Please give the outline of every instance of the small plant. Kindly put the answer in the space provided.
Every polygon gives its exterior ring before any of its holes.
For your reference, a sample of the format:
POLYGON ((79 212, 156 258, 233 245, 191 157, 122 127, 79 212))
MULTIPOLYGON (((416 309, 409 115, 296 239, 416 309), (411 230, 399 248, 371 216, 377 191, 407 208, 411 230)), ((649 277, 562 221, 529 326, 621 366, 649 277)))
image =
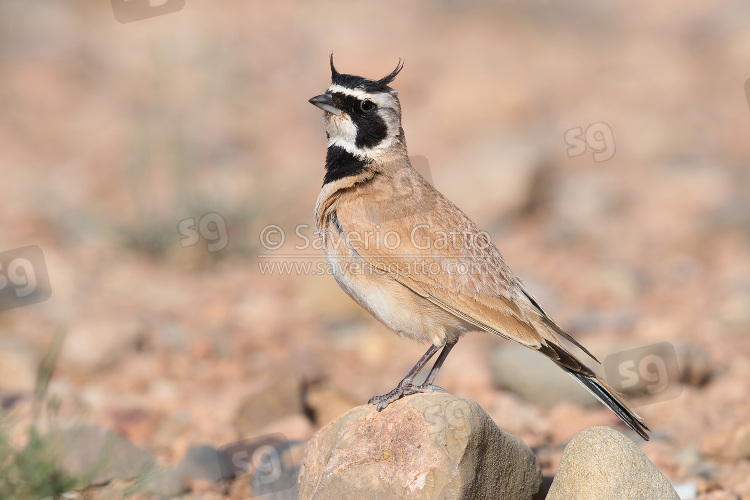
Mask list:
POLYGON ((26 447, 17 450, 11 443, 10 436, 13 424, 8 416, 0 413, 0 497, 4 500, 24 500, 46 498, 58 498, 65 492, 86 483, 86 477, 74 477, 64 472, 59 466, 60 451, 53 441, 39 435, 38 424, 43 406, 47 403, 52 419, 56 408, 55 402, 48 402, 46 396, 50 380, 65 338, 65 331, 59 330, 55 335, 51 345, 39 369, 32 408, 32 422, 29 428, 26 447))

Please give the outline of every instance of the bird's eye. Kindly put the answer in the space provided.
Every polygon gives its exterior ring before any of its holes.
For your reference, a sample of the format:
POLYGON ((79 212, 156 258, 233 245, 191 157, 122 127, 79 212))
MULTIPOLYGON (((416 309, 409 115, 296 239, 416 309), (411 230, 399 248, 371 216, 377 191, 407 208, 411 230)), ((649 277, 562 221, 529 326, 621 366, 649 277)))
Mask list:
POLYGON ((365 100, 361 102, 360 106, 362 111, 368 112, 373 110, 376 106, 373 102, 368 100, 365 100))

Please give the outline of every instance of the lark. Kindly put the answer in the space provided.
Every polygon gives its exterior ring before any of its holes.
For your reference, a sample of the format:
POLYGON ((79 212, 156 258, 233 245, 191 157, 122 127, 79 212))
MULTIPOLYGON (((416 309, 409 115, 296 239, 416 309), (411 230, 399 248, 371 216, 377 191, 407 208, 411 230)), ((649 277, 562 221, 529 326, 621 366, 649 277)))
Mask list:
POLYGON ((623 399, 560 341, 564 338, 598 363, 595 357, 551 319, 511 270, 486 233, 411 167, 401 120, 401 106, 397 93, 390 85, 404 66, 401 61, 389 75, 377 80, 337 72, 331 56, 332 81, 326 92, 308 100, 322 110, 328 143, 322 189, 316 202, 315 217, 327 263, 338 285, 361 306, 398 335, 430 346, 424 355, 392 391, 369 400, 380 411, 404 395, 443 390, 433 384, 442 364, 463 333, 482 330, 521 344, 546 356, 581 384, 642 438, 649 439, 644 421, 624 403, 623 399), (437 352, 441 352, 421 385, 413 381, 437 352))

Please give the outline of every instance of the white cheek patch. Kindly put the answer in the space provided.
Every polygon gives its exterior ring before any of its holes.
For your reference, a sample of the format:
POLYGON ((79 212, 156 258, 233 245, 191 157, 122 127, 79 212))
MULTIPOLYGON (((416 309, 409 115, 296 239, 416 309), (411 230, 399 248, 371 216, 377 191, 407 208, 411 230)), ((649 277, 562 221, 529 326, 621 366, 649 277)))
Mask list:
POLYGON ((357 131, 356 126, 347 114, 344 113, 336 116, 330 116, 327 123, 327 131, 330 137, 328 145, 330 146, 336 143, 344 148, 343 144, 349 145, 353 148, 355 147, 357 131))
POLYGON ((373 148, 361 148, 356 146, 357 128, 350 116, 345 112, 339 115, 327 115, 326 120, 326 127, 329 137, 328 146, 338 146, 351 153, 361 157, 375 158, 384 153, 392 146, 394 140, 399 133, 400 122, 397 109, 399 108, 398 101, 394 96, 395 92, 377 92, 369 93, 362 90, 343 87, 339 85, 331 85, 327 92, 332 93, 339 93, 354 97, 361 100, 369 100, 375 103, 379 108, 378 113, 385 123, 387 128, 387 138, 373 148))

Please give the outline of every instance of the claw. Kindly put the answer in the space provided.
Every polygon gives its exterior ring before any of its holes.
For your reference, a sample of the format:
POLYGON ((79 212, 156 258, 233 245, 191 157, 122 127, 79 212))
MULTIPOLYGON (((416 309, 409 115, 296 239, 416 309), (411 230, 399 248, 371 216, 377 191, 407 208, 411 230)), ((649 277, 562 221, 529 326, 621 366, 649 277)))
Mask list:
POLYGON ((377 411, 379 412, 386 408, 391 403, 401 398, 401 397, 420 393, 431 393, 437 391, 443 391, 443 388, 435 385, 424 385, 416 386, 409 384, 401 385, 401 384, 385 395, 372 397, 367 404, 377 404, 377 411))
POLYGON ((410 395, 420 393, 431 393, 437 391, 443 391, 443 388, 435 385, 422 385, 418 386, 413 386, 408 388, 404 393, 404 395, 410 395))

